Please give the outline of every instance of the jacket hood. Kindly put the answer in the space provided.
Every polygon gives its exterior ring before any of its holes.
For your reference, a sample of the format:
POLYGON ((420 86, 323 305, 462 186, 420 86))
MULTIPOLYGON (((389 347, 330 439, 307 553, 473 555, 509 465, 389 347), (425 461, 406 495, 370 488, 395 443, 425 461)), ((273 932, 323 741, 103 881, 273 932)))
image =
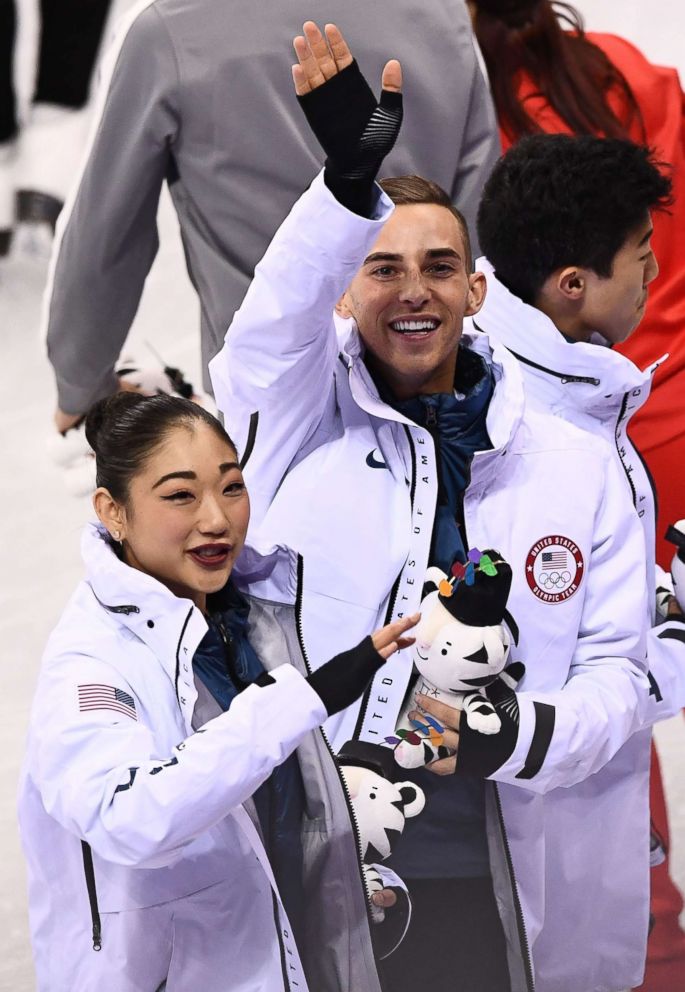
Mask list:
POLYGON ((486 275, 487 293, 483 307, 476 317, 467 319, 469 325, 489 335, 492 340, 506 347, 535 373, 549 380, 564 391, 564 401, 590 412, 604 410, 622 400, 624 395, 639 387, 643 387, 642 403, 647 399, 652 377, 659 365, 669 357, 666 353, 643 372, 629 359, 610 347, 599 334, 592 343, 567 341, 547 315, 516 297, 497 279, 493 266, 483 257, 476 261, 476 268, 486 275))

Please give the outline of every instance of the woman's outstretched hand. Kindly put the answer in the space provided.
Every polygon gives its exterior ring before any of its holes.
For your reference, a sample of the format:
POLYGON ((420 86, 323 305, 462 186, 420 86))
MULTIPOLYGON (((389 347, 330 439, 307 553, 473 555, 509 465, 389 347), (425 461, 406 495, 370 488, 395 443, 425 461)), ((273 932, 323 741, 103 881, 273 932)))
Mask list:
POLYGON ((308 676, 308 682, 321 698, 329 716, 341 711, 356 701, 365 691, 378 670, 393 653, 412 644, 415 638, 404 636, 420 620, 420 613, 411 616, 387 625, 364 639, 355 647, 337 655, 308 676))

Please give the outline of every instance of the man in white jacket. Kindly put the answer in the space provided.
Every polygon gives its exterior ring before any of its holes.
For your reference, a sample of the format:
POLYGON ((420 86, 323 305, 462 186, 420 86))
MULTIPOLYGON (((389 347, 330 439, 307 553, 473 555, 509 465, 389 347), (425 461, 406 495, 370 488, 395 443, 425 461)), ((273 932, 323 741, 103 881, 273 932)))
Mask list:
MULTIPOLYGON (((618 990, 639 983, 643 968, 648 912, 648 739, 638 731, 649 690, 645 658, 645 573, 641 530, 606 444, 571 426, 526 410, 517 362, 478 333, 462 335, 463 316, 479 311, 485 280, 471 271, 467 230, 442 191, 418 179, 385 183, 398 207, 372 181, 400 122, 398 65, 387 65, 380 106, 359 81, 338 31, 328 31, 330 49, 311 23, 296 44, 295 81, 306 115, 327 153, 326 169, 295 207, 268 249, 220 353, 210 366, 217 401, 241 448, 259 536, 278 535, 301 553, 297 601, 300 638, 310 667, 317 668, 340 638, 371 630, 378 618, 401 617, 418 606, 427 565, 448 565, 471 547, 497 547, 514 570, 509 607, 521 631, 513 656, 527 665, 517 702, 497 700, 504 730, 490 738, 470 732, 455 711, 442 711, 424 697, 423 709, 440 717, 453 755, 422 774, 429 793, 426 812, 402 838, 395 866, 406 878, 415 904, 412 925, 404 945, 388 960, 387 983, 397 991, 438 982, 443 990, 570 992, 618 990), (586 790, 593 792, 602 829, 586 820, 586 790), (565 845, 548 854, 551 821, 565 845), (554 580, 546 563, 549 556, 565 564, 554 580)), ((388 666, 361 703, 325 724, 335 749, 351 738, 380 743, 392 731, 410 679, 412 661, 405 654, 388 666)))

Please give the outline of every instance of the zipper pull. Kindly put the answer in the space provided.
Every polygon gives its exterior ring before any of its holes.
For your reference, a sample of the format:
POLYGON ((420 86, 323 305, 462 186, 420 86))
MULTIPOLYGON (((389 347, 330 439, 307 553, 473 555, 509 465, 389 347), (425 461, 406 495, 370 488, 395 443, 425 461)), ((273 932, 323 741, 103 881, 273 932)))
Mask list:
POLYGON ((437 423, 437 417, 435 407, 431 404, 426 405, 426 426, 430 427, 434 427, 437 423))
POLYGON ((101 926, 99 922, 94 922, 92 929, 92 942, 93 950, 97 952, 101 950, 102 945, 101 936, 101 926))

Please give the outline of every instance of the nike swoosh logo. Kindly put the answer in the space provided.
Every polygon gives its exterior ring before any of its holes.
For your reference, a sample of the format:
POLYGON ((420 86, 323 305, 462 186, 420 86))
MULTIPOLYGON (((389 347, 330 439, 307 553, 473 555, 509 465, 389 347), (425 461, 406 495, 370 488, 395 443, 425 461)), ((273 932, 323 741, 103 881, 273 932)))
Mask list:
POLYGON ((366 462, 367 466, 377 469, 387 469, 388 467, 384 461, 376 459, 373 454, 379 449, 375 448, 369 452, 366 458, 366 462))

